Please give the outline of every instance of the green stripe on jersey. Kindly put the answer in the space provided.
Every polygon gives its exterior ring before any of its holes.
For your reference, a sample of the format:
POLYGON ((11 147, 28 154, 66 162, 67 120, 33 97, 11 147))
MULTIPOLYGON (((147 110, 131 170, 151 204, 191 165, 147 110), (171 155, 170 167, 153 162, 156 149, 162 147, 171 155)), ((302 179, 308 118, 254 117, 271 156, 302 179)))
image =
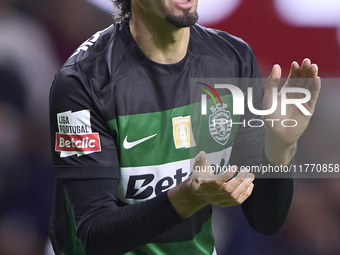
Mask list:
POLYGON ((63 247, 63 251, 60 255, 86 255, 85 251, 77 237, 76 233, 75 222, 69 202, 69 198, 65 195, 65 199, 68 213, 69 221, 70 219, 69 226, 69 234, 65 247, 63 247))
POLYGON ((201 231, 195 236, 193 240, 180 242, 168 243, 153 243, 141 246, 132 252, 127 253, 123 255, 167 255, 188 254, 211 255, 214 250, 214 240, 212 231, 211 226, 211 222, 212 216, 202 225, 201 231))
MULTIPOLYGON (((113 133, 117 133, 117 147, 119 151, 120 161, 120 167, 132 167, 158 165, 193 158, 199 151, 203 150, 208 153, 220 151, 231 146, 234 140, 237 130, 238 125, 233 126, 229 131, 227 142, 224 145, 215 141, 220 138, 215 135, 215 140, 213 137, 217 130, 211 131, 211 124, 209 119, 213 114, 210 109, 216 105, 211 98, 207 103, 208 114, 201 116, 201 102, 164 111, 123 116, 119 116, 115 119, 108 122, 109 127, 113 133), (189 148, 176 148, 174 136, 179 135, 178 130, 174 130, 173 122, 173 118, 191 116, 191 125, 194 139, 196 146, 189 148)), ((223 103, 227 105, 226 111, 230 112, 230 117, 233 122, 239 122, 240 116, 232 115, 232 94, 221 96, 223 103)))

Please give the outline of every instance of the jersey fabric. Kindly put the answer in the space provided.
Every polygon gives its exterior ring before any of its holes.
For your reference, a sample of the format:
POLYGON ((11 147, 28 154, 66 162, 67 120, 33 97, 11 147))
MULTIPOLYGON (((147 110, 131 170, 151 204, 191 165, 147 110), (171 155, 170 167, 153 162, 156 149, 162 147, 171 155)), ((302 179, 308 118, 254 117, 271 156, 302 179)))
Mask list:
MULTIPOLYGON (((55 201, 51 238, 56 254, 86 254, 84 245, 77 234, 85 216, 78 216, 72 202, 72 192, 65 193, 65 182, 75 180, 92 180, 109 179, 113 180, 114 201, 112 207, 117 208, 126 208, 137 203, 160 200, 167 190, 182 182, 189 177, 192 165, 191 159, 202 149, 206 151, 210 163, 222 166, 229 164, 260 164, 263 156, 264 140, 264 128, 248 128, 241 125, 223 125, 222 130, 212 129, 208 120, 217 113, 229 121, 240 122, 244 119, 258 119, 258 116, 253 116, 247 108, 244 116, 233 115, 232 96, 227 90, 221 97, 223 104, 220 109, 215 109, 213 99, 208 100, 208 115, 195 119, 190 112, 200 107, 200 98, 190 99, 190 78, 260 78, 254 55, 249 46, 240 39, 223 32, 195 25, 190 28, 190 39, 187 54, 179 63, 167 65, 156 63, 146 57, 132 38, 128 21, 123 21, 97 33, 78 48, 59 71, 51 88, 50 101, 51 135, 56 184, 55 201)), ((211 228, 211 206, 206 206, 187 220, 176 219, 176 224, 150 242, 124 251, 129 254, 212 254, 214 250, 214 241, 211 228)), ((254 106, 257 110, 262 108, 263 89, 261 84, 248 82, 239 86, 245 94, 248 86, 253 86, 254 106)), ((84 215, 97 214, 89 209, 84 215)), ((111 254, 119 254, 118 248, 111 254)), ((197 94, 203 92, 197 88, 197 94)))

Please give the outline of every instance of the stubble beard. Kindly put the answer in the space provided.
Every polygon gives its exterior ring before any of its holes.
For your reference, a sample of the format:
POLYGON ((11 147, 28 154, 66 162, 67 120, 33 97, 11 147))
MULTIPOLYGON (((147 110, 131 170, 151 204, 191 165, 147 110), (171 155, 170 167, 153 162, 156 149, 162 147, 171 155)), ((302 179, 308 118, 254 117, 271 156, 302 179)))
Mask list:
POLYGON ((168 15, 166 18, 167 22, 179 28, 189 27, 193 25, 197 22, 199 16, 198 15, 197 11, 193 12, 186 11, 183 15, 168 15))

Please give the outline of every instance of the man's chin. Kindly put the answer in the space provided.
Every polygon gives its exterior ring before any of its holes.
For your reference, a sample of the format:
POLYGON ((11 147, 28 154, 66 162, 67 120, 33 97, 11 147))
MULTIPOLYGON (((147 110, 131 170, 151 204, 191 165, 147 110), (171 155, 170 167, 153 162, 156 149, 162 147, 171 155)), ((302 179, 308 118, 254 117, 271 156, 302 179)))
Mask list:
POLYGON ((199 18, 197 11, 195 12, 187 12, 182 15, 168 15, 166 18, 167 22, 168 22, 176 27, 181 28, 185 27, 189 27, 193 25, 198 21, 198 16, 199 18))

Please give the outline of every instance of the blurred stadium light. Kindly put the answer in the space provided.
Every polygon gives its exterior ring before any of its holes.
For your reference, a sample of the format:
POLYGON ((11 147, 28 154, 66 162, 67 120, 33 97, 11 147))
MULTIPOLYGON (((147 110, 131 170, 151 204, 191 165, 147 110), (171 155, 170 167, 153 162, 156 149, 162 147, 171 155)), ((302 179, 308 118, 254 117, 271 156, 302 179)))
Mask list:
POLYGON ((339 44, 340 44, 340 1, 332 0, 274 0, 276 10, 280 18, 285 22, 293 26, 300 27, 336 27, 337 31, 339 44))
POLYGON ((279 16, 287 23, 294 26, 319 27, 340 27, 340 1, 332 0, 274 0, 276 10, 279 16))

